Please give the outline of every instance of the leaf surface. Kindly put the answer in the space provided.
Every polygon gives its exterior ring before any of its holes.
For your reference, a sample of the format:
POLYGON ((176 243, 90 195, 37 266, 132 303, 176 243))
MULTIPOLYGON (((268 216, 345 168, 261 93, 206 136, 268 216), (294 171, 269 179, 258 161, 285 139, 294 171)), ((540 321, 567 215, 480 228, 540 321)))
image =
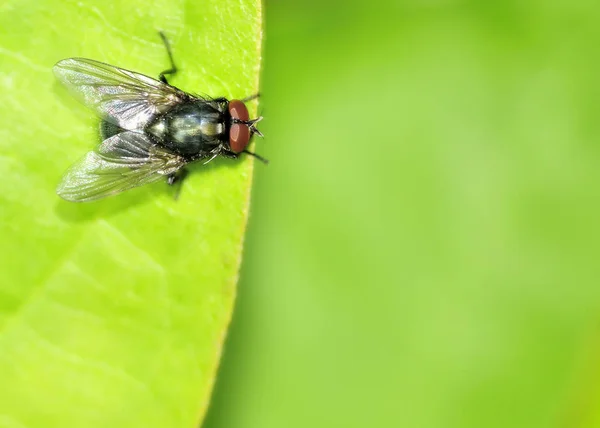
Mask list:
POLYGON ((207 166, 194 166, 176 202, 166 183, 157 183, 91 204, 72 204, 59 199, 54 190, 64 170, 99 143, 98 118, 70 97, 52 75, 53 64, 67 57, 88 57, 155 77, 170 64, 157 30, 167 33, 180 72, 169 81, 182 89, 194 93, 240 98, 257 92, 262 29, 260 3, 248 0, 230 2, 159 0, 151 4, 136 0, 125 2, 34 0, 9 0, 0 5, 0 79, 0 173, 3 178, 0 207, 0 427, 161 427, 193 427, 199 424, 206 409, 233 304, 247 216, 252 173, 252 159, 217 160, 207 166))

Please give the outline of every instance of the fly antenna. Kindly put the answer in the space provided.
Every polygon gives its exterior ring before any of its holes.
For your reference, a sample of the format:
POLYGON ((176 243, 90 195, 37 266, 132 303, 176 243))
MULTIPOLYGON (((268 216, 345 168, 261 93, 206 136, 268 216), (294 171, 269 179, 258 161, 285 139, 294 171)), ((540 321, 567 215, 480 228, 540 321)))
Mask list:
POLYGON ((260 137, 264 137, 264 135, 257 129, 255 125, 263 119, 262 115, 261 117, 260 115, 258 118, 244 122, 249 126, 251 132, 254 134, 258 135, 260 137))
POLYGON ((250 125, 250 129, 252 133, 258 135, 260 137, 264 137, 264 135, 256 128, 252 125, 250 125))

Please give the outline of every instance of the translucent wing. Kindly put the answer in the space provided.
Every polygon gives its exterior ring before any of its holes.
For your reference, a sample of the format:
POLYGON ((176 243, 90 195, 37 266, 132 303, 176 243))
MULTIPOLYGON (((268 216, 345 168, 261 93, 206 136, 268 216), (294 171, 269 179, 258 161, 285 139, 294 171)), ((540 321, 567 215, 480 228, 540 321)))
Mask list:
POLYGON ((189 99, 189 95, 176 88, 144 75, 112 66, 101 62, 83 58, 69 58, 58 62, 53 69, 56 76, 71 92, 80 101, 94 109, 99 116, 108 121, 128 130, 138 130, 143 128, 153 116, 169 110, 173 106, 184 100, 189 99))
POLYGON ((182 157, 169 151, 162 147, 155 144, 145 134, 129 131, 125 131, 106 140, 93 151, 89 152, 66 172, 57 188, 57 194, 66 200, 77 202, 90 201, 116 194, 131 188, 159 180, 181 168, 186 162, 182 157))

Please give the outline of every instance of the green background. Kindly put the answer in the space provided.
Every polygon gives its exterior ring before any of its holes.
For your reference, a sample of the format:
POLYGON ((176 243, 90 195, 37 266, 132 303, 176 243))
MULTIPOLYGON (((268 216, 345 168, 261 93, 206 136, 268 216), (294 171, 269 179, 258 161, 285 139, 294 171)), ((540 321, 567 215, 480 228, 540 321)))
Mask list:
POLYGON ((540 1, 382 1, 376 2, 266 1, 265 62, 262 82, 265 141, 256 149, 273 161, 267 168, 256 165, 251 215, 236 311, 206 428, 242 427, 600 427, 598 391, 599 346, 600 154, 600 7, 594 2, 540 1))
MULTIPOLYGON (((600 427, 600 318, 599 255, 600 108, 600 7, 592 2, 542 1, 414 1, 344 2, 273 0, 265 3, 264 51, 259 111, 266 117, 259 127, 267 138, 257 141, 256 151, 271 160, 270 166, 255 165, 251 209, 235 311, 205 428, 383 427, 600 427)), ((108 22, 92 18, 97 34, 71 38, 63 56, 96 54, 117 65, 134 52, 127 65, 149 74, 165 60, 148 28, 141 39, 123 37, 94 44, 108 25, 117 36, 122 26, 154 27, 178 21, 180 13, 192 36, 175 40, 188 70, 199 70, 200 76, 183 75, 177 83, 187 89, 201 81, 209 91, 226 88, 233 94, 250 85, 252 76, 245 74, 243 84, 233 84, 236 56, 202 56, 210 51, 201 41, 226 40, 244 20, 243 14, 232 21, 202 12, 202 1, 158 2, 146 22, 134 14, 114 14, 108 22), (222 29, 218 37, 203 30, 208 24, 222 29), (210 76, 215 63, 230 74, 210 76)), ((136 246, 157 248, 174 237, 160 229, 183 209, 187 220, 178 239, 191 245, 204 237, 207 218, 203 211, 194 216, 194 207, 214 196, 204 186, 249 179, 241 168, 224 161, 193 177, 176 205, 160 186, 125 197, 86 214, 103 226, 103 218, 127 231, 137 223, 139 209, 152 214, 152 240, 136 235, 136 246), (165 211, 153 209, 154 197, 165 211)), ((211 385, 204 373, 179 371, 175 354, 169 376, 160 377, 160 362, 152 379, 163 394, 134 403, 96 391, 100 408, 129 410, 128 428, 133 418, 141 426, 188 427, 196 412, 195 387, 211 385), (162 404, 181 412, 162 421, 155 416, 162 404), (182 402, 172 381, 182 382, 182 402)), ((19 241, 23 228, 10 226, 18 213, 43 220, 45 212, 26 202, 3 217, 4 261, 34 247, 44 236, 19 241)), ((185 334, 191 324, 226 319, 229 294, 211 315, 187 313, 179 339, 198 348, 208 339, 196 330, 199 340, 185 334)), ((38 196, 19 181, 27 170, 45 168, 29 158, 18 175, 3 176, 4 193, 28 202, 38 196)), ((56 164, 42 173, 39 193, 60 174, 65 160, 90 145, 83 138, 77 147, 60 148, 56 164)), ((189 255, 172 275, 191 296, 200 261, 189 255)), ((9 20, 15 31, 42 13, 30 4, 9 20)), ((142 264, 131 284, 152 285, 152 263, 141 256, 142 264)), ((60 108, 72 123, 84 123, 86 116, 75 103, 60 108)), ((147 323, 160 321, 160 296, 151 295, 154 310, 143 314, 147 323)), ((217 197, 219 207, 235 217, 231 222, 244 223, 238 208, 217 197)), ((130 366, 140 365, 142 351, 152 356, 153 348, 134 344, 130 366)), ((39 384, 34 402, 52 402, 54 392, 39 384)), ((47 16, 54 35, 63 20, 59 7, 47 16)), ((128 241, 109 233, 102 236, 108 249, 128 241)), ((0 137, 9 138, 13 124, 2 113, 0 137)), ((1 112, 17 110, 20 103, 0 97, 1 112)), ((34 111, 41 132, 47 132, 43 111, 34 111)), ((87 260, 83 248, 71 255, 77 264, 87 260)), ((0 398, 13 395, 0 380, 0 398)), ((157 252, 169 261, 173 245, 157 252)), ((66 410, 78 397, 60 400, 66 410)), ((15 10, 0 4, 0 15, 15 10)), ((36 252, 41 261, 56 255, 36 252)), ((41 52, 49 41, 36 39, 41 52)), ((123 279, 107 279, 106 288, 123 279)), ((8 63, 0 51, 0 68, 8 63)), ((185 355, 193 365, 194 350, 185 355)), ((33 126, 28 141, 36 141, 33 126)), ((0 426, 13 426, 0 417, 0 426)))

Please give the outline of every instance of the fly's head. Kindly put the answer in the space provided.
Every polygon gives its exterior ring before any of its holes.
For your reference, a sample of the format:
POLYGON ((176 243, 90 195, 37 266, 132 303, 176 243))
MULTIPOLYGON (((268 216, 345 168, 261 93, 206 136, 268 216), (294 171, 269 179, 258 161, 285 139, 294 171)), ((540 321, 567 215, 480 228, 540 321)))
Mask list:
POLYGON ((263 118, 260 117, 250 120, 248 111, 243 101, 239 100, 231 100, 228 105, 228 110, 231 120, 229 136, 229 144, 231 151, 237 154, 245 151, 253 134, 256 134, 261 137, 264 135, 254 126, 263 118))

